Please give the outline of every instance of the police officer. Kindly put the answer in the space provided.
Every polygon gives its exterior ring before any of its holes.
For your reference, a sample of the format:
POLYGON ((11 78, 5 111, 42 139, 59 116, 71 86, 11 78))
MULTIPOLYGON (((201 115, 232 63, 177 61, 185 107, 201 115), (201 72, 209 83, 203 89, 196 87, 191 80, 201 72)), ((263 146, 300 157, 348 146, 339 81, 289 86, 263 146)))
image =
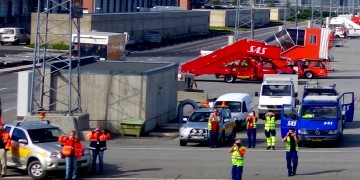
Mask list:
POLYGON ((232 173, 232 180, 241 180, 242 178, 243 169, 244 163, 244 158, 246 150, 242 145, 242 143, 240 139, 236 139, 234 144, 233 145, 228 151, 230 153, 231 153, 232 173))
POLYGON ((283 139, 283 143, 284 141, 286 144, 286 157, 288 173, 288 176, 292 176, 297 174, 296 173, 298 162, 298 154, 297 156, 298 148, 298 143, 299 141, 295 133, 293 128, 290 128, 287 134, 283 139))
POLYGON ((220 116, 217 109, 214 109, 214 111, 210 118, 209 118, 208 122, 209 140, 210 148, 216 148, 217 146, 218 132, 219 130, 220 116))
POLYGON ((276 137, 275 122, 275 114, 271 111, 270 111, 265 114, 265 133, 267 145, 267 148, 265 149, 269 150, 270 149, 275 150, 276 137))

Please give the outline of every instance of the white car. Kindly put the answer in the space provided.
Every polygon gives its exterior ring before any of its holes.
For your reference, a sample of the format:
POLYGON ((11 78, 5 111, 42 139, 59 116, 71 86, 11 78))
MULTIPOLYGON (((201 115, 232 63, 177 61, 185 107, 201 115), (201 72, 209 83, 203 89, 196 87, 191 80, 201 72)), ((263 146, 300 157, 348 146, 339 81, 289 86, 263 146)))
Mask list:
POLYGON ((24 28, 18 28, 15 27, 11 28, 0 28, 0 44, 3 45, 6 43, 11 43, 14 45, 20 44, 21 43, 30 44, 30 36, 26 31, 24 28))

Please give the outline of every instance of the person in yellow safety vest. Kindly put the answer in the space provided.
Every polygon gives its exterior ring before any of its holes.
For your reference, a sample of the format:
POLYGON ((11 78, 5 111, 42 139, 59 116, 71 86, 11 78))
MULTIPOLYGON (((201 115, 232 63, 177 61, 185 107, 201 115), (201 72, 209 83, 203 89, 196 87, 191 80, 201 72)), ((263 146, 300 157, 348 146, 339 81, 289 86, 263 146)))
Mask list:
POLYGON ((210 149, 211 148, 216 148, 217 146, 217 142, 219 129, 220 117, 219 113, 217 109, 214 109, 214 111, 211 115, 211 116, 208 121, 209 140, 210 149))
POLYGON ((288 173, 288 176, 292 176, 297 174, 296 173, 298 162, 298 154, 297 156, 298 148, 298 144, 299 140, 297 137, 295 132, 293 128, 290 128, 287 134, 283 139, 283 143, 284 141, 286 144, 286 157, 288 173), (291 163, 292 161, 292 165, 291 163))
POLYGON ((242 145, 242 143, 240 139, 236 139, 234 144, 233 145, 228 151, 230 153, 231 153, 232 173, 232 180, 241 180, 242 178, 244 162, 244 158, 246 150, 242 145))
POLYGON ((307 109, 302 116, 302 118, 313 118, 314 116, 313 112, 309 109, 307 109))
POLYGON ((269 150, 270 149, 275 150, 276 137, 275 122, 275 116, 274 112, 270 111, 265 114, 265 133, 267 145, 267 148, 265 149, 269 150))

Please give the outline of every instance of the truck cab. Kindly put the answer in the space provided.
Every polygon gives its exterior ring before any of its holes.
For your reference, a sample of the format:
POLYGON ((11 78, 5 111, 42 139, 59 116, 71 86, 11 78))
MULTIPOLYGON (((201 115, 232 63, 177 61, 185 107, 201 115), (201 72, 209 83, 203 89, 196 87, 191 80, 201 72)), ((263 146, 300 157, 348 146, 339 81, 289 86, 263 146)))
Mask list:
POLYGON ((340 143, 345 125, 345 123, 353 120, 354 110, 354 92, 343 93, 340 97, 335 89, 335 85, 331 86, 319 86, 312 88, 305 86, 303 98, 300 107, 298 111, 295 110, 294 106, 290 105, 283 105, 281 113, 281 136, 285 138, 287 130, 291 127, 295 129, 299 138, 300 144, 315 143, 333 143, 337 145, 340 143))
POLYGON ((277 74, 273 75, 267 74, 264 76, 264 80, 261 86, 260 93, 255 91, 255 96, 259 96, 259 104, 258 106, 259 118, 263 119, 266 112, 272 111, 276 114, 276 118, 280 118, 280 112, 283 104, 292 104, 294 107, 296 103, 297 91, 298 77, 297 75, 277 74))

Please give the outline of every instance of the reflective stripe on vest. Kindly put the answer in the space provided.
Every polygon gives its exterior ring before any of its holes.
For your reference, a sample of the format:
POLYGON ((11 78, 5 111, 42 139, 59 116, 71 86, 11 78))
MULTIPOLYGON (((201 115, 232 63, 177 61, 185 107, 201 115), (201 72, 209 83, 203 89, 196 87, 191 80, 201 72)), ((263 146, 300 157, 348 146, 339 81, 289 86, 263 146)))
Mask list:
MULTIPOLYGON (((290 137, 287 137, 286 146, 286 151, 289 152, 291 148, 291 146, 290 137)), ((298 151, 298 144, 295 140, 295 150, 298 151)))
POLYGON ((273 115, 271 118, 268 116, 266 116, 265 123, 265 130, 275 130, 275 118, 273 115))
MULTIPOLYGON (((253 121, 252 122, 254 130, 256 127, 256 120, 255 122, 256 118, 254 117, 248 117, 253 119, 253 121)), ((250 123, 251 122, 247 121, 247 125, 246 126, 248 130, 248 128, 250 123)))
MULTIPOLYGON (((232 153, 231 159, 232 165, 240 166, 244 166, 244 157, 241 157, 239 152, 239 148, 237 147, 235 147, 234 151, 232 153)), ((240 150, 244 148, 242 145, 240 148, 240 150)))

